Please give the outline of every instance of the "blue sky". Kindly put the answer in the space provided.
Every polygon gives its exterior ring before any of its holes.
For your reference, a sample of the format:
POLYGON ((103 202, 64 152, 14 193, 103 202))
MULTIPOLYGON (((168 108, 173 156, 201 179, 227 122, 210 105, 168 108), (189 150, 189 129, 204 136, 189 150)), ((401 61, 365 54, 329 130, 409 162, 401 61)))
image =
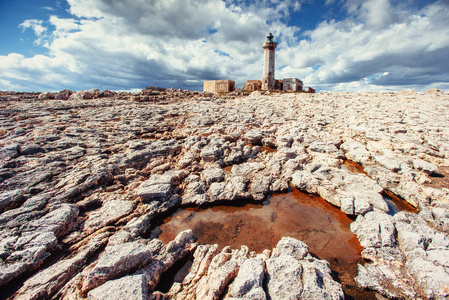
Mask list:
POLYGON ((0 90, 37 91, 81 90, 94 88, 117 90, 142 89, 150 85, 195 90, 202 90, 202 80, 234 79, 238 88, 248 79, 260 79, 262 72, 263 42, 267 33, 272 32, 278 44, 276 51, 276 78, 296 77, 319 91, 378 91, 411 89, 417 91, 424 91, 431 88, 449 90, 449 1, 335 0, 312 1, 308 0, 272 0, 252 1, 230 0, 28 0, 0 1, 0 90))

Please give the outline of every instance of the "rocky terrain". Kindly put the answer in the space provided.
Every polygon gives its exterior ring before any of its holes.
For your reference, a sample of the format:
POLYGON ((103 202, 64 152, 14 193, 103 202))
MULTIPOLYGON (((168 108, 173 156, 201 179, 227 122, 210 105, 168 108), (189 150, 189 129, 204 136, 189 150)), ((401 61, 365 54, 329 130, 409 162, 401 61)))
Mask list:
POLYGON ((305 192, 318 195, 354 219, 351 228, 360 242, 365 263, 358 266, 357 284, 386 298, 449 299, 449 93, 433 90, 427 92, 365 93, 273 93, 231 94, 221 97, 205 93, 149 88, 137 94, 93 90, 89 91, 52 93, 24 93, 0 92, 0 298, 29 299, 158 299, 345 299, 339 279, 333 276, 328 262, 312 254, 305 243, 289 237, 282 238, 275 248, 256 253, 244 245, 239 249, 198 244, 191 230, 180 232, 174 240, 166 244, 149 236, 156 221, 183 207, 262 201, 272 192, 286 191, 291 185, 305 192), (177 262, 192 256, 193 262, 186 276, 167 291, 158 288, 161 279, 177 262), (392 211, 385 194, 395 196, 417 208, 419 213, 392 211), (353 172, 341 165, 347 160, 360 164, 364 172, 353 172))

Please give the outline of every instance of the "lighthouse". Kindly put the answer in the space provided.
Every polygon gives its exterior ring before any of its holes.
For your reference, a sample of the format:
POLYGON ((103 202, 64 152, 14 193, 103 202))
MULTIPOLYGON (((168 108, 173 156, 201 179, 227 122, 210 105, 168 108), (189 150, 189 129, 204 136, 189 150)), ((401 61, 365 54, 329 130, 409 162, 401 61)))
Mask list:
POLYGON ((273 42, 273 35, 270 33, 267 37, 266 43, 263 43, 264 55, 263 73, 262 80, 262 90, 275 90, 275 49, 278 43, 273 42))

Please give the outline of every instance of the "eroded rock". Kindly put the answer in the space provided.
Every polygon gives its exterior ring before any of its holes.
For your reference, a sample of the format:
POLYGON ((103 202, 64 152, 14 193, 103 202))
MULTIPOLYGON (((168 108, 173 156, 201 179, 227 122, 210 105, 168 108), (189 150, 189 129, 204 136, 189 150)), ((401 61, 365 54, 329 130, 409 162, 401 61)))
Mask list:
MULTIPOLYGON (((163 252, 169 247, 149 239, 149 230, 157 218, 181 207, 207 205, 217 202, 239 203, 246 200, 263 200, 270 192, 286 190, 290 182, 303 191, 319 195, 348 214, 359 215, 352 226, 365 250, 361 254, 372 262, 360 267, 357 282, 388 297, 409 298, 444 298, 447 294, 447 268, 449 192, 446 178, 449 154, 447 119, 447 93, 365 93, 269 94, 254 93, 245 97, 235 95, 220 97, 202 93, 176 90, 146 90, 138 94, 93 90, 87 91, 42 94, 45 101, 36 101, 39 93, 3 93, 0 124, 0 274, 2 289, 20 275, 26 283, 14 297, 46 297, 45 290, 58 299, 100 295, 116 286, 108 281, 128 282, 145 299, 146 292, 140 289, 142 276, 133 273, 147 269, 159 277, 180 254, 163 252), (385 190, 419 208, 419 215, 392 212, 383 198, 385 190), (353 172, 341 166, 345 158, 360 164, 366 174, 353 172), (106 248, 104 238, 86 252, 82 250, 95 236, 110 235, 106 248), (85 259, 98 250, 98 259, 88 266, 85 259), (59 259, 60 248, 71 254, 59 259)), ((326 263, 309 259, 304 247, 297 245, 293 249, 303 249, 305 257, 285 253, 278 256, 249 254, 251 249, 220 250, 213 246, 200 245, 195 252, 194 269, 182 284, 175 284, 168 294, 179 299, 202 297, 257 298, 271 297, 260 284, 260 260, 267 275, 267 260, 274 278, 289 280, 289 274, 301 274, 301 297, 310 298, 340 297, 333 284, 328 280, 326 263), (225 289, 233 293, 223 295, 225 289)), ((299 283, 292 280, 292 291, 273 279, 271 286, 274 295, 298 294, 299 283)), ((195 248, 189 241, 185 250, 178 250, 184 255, 195 248)), ((158 297, 164 294, 150 289, 148 297, 158 297)))

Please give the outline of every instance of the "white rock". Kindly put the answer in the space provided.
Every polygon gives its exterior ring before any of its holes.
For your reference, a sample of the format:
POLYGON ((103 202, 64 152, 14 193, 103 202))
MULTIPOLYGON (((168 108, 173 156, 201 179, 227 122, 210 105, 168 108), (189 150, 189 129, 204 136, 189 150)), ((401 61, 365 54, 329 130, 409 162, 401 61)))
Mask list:
POLYGON ((148 289, 146 283, 146 277, 143 275, 133 275, 131 276, 126 276, 119 279, 109 281, 98 287, 92 290, 88 294, 88 299, 97 300, 122 300, 126 299, 133 300, 148 300, 148 289))
POLYGON ((420 159, 414 159, 413 162, 413 166, 416 170, 423 171, 428 173, 432 173, 437 172, 438 168, 438 167, 433 164, 420 159))

